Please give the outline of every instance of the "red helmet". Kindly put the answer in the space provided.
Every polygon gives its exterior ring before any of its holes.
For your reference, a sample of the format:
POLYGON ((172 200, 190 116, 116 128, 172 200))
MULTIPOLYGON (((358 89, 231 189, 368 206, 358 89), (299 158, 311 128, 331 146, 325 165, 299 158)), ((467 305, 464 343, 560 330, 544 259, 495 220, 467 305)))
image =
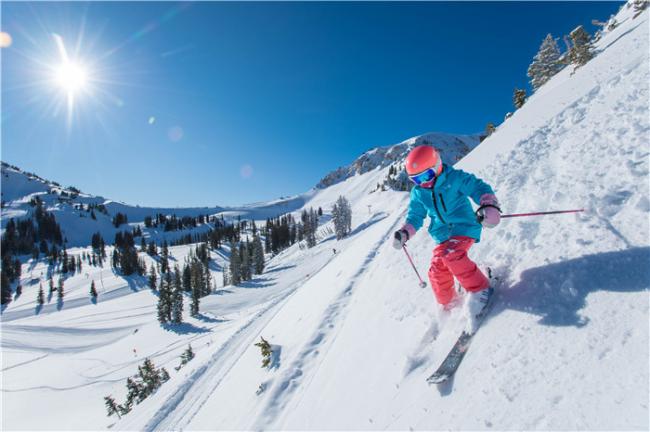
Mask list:
POLYGON ((409 153, 406 159, 406 170, 408 175, 411 176, 421 173, 429 169, 433 168, 437 177, 442 171, 442 162, 439 154, 435 148, 425 145, 420 145, 412 149, 409 153))

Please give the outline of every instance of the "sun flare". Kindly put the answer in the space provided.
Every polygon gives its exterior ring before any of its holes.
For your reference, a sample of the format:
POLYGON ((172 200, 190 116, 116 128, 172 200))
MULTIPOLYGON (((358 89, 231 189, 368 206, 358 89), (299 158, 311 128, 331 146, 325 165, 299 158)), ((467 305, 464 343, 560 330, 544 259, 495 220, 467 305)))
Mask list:
POLYGON ((88 74, 86 68, 79 64, 69 62, 65 62, 56 68, 54 78, 57 85, 70 94, 76 93, 86 87, 88 80, 88 74))
POLYGON ((50 84, 53 89, 58 89, 59 98, 61 95, 67 106, 67 123, 69 128, 71 127, 75 109, 78 104, 78 100, 92 95, 93 79, 91 72, 86 63, 82 62, 77 56, 78 52, 69 55, 68 51, 61 36, 57 34, 52 34, 57 47, 59 60, 58 64, 51 64, 50 69, 50 84))

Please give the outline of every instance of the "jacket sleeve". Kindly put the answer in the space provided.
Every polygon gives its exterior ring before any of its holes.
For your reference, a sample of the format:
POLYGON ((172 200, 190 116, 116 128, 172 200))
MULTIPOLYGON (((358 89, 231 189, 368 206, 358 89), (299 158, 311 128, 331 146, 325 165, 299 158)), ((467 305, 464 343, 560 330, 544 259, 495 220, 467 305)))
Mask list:
POLYGON ((464 194, 470 197, 476 204, 480 204, 481 197, 485 194, 490 194, 494 195, 494 192, 490 185, 486 183, 472 174, 459 170, 456 172, 459 177, 459 185, 460 183, 459 191, 464 194))
POLYGON ((427 215, 427 212, 424 206, 415 192, 416 188, 412 188, 410 195, 410 200, 408 213, 406 223, 411 224, 416 231, 422 227, 424 220, 427 215))

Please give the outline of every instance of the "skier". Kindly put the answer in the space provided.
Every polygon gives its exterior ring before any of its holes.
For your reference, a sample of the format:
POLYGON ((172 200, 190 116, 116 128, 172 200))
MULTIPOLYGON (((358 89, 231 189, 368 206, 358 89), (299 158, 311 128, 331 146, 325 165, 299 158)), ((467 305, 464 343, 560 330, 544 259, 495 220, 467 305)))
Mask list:
POLYGON ((472 245, 480 240, 482 226, 493 229, 500 221, 500 212, 497 199, 491 187, 475 176, 442 163, 440 156, 433 147, 422 145, 413 148, 406 158, 406 172, 415 185, 411 191, 408 215, 405 223, 394 235, 393 247, 400 249, 422 227, 425 217, 432 219, 428 231, 438 245, 434 250, 428 275, 437 301, 444 310, 450 310, 459 303, 458 294, 454 288, 454 276, 467 293, 465 309, 471 327, 475 329, 474 321, 487 303, 490 295, 489 280, 468 256, 468 251, 472 245), (477 212, 479 219, 475 216, 468 197, 480 206, 477 212))

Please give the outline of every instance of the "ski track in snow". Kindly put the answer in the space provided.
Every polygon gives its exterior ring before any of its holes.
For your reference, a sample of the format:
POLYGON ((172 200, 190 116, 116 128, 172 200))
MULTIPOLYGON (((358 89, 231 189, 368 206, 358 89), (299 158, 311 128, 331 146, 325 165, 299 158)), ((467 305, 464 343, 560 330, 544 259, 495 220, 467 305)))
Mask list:
MULTIPOLYGON (((395 220, 369 251, 356 273, 351 277, 349 282, 334 301, 327 307, 317 327, 315 332, 297 356, 296 360, 290 365, 278 381, 270 395, 268 403, 259 416, 254 427, 257 430, 272 429, 274 424, 282 414, 285 408, 296 394, 302 383, 309 380, 309 375, 313 376, 317 372, 318 364, 315 359, 326 357, 326 352, 321 354, 320 350, 328 341, 330 346, 336 338, 336 333, 345 318, 345 312, 358 281, 364 276, 382 247, 389 243, 392 234, 403 221, 405 210, 397 216, 395 220)), ((359 231, 372 224, 373 218, 363 226, 358 227, 355 232, 359 231)))
MULTIPOLYGON (((300 279, 287 292, 274 300, 261 311, 257 313, 233 334, 210 358, 203 366, 193 372, 191 376, 166 400, 146 424, 143 429, 147 431, 162 430, 181 430, 191 421, 231 369, 236 365, 238 360, 250 346, 261 330, 277 313, 285 302, 306 282, 300 279)), ((313 277, 328 264, 329 260, 308 278, 313 277)))

